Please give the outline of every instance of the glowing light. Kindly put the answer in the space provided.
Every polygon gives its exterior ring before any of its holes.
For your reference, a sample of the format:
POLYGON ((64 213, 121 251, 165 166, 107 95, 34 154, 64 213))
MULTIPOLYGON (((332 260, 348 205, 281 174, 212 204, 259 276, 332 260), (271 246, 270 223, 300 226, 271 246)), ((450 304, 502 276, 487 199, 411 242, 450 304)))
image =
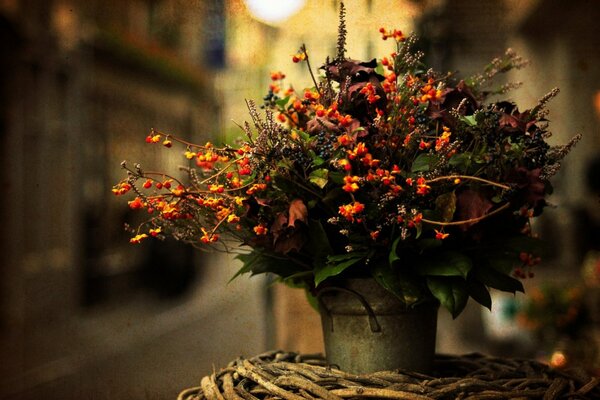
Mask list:
POLYGON ((593 103, 594 103, 595 110, 598 116, 600 117, 600 90, 598 90, 594 95, 593 103))
POLYGON ((565 354, 561 351, 556 351, 551 355, 550 364, 551 366, 557 368, 563 368, 567 365, 568 361, 568 360, 565 354))
POLYGON ((244 0, 250 13, 257 19, 268 24, 276 25, 284 21, 300 10, 305 5, 305 0, 244 0))

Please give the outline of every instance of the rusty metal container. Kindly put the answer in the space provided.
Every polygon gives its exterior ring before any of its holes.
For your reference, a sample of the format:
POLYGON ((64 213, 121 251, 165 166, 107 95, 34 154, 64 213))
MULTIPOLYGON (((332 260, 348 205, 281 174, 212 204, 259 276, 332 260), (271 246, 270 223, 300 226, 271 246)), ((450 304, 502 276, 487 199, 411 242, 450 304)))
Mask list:
POLYGON ((347 372, 360 374, 384 370, 401 369, 424 373, 431 371, 435 354, 438 304, 433 302, 420 305, 413 308, 407 307, 395 296, 383 288, 372 279, 350 279, 341 287, 324 289, 319 295, 319 301, 327 361, 347 372))

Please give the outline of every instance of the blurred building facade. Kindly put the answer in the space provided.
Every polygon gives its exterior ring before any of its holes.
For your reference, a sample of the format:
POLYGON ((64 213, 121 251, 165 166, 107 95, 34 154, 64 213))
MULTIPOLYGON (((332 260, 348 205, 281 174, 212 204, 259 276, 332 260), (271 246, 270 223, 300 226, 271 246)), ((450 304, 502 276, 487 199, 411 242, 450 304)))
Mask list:
MULTIPOLYGON (((125 202, 111 194, 111 187, 125 176, 119 164, 126 159, 147 166, 175 170, 181 153, 148 149, 143 140, 152 127, 190 140, 207 141, 221 129, 221 104, 214 86, 214 73, 224 67, 224 9, 221 1, 139 0, 124 1, 88 0, 4 0, 0 2, 0 92, 0 180, 5 190, 0 203, 0 251, 3 255, 0 270, 0 397, 33 398, 36 388, 52 397, 75 396, 85 385, 66 384, 53 396, 45 385, 75 374, 107 358, 143 345, 149 330, 156 329, 154 336, 164 334, 176 324, 197 320, 199 301, 197 275, 203 261, 189 250, 171 242, 163 246, 130 246, 122 224, 134 222, 125 202)), ((260 331, 252 342, 262 344, 260 331)))

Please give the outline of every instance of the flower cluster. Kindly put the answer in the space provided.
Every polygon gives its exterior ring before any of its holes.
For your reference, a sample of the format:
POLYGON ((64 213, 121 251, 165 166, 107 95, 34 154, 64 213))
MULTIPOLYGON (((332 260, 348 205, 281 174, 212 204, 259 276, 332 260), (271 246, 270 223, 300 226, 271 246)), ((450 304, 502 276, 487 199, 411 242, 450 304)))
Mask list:
POLYGON ((578 286, 567 287, 555 285, 546 285, 539 287, 532 288, 526 301, 517 309, 516 320, 521 326, 538 334, 547 336, 554 343, 562 336, 576 336, 587 322, 586 309, 584 299, 584 291, 582 287, 578 286))
POLYGON ((340 29, 338 56, 320 67, 321 75, 314 76, 304 45, 291 61, 306 63, 315 86, 299 91, 285 84, 285 73, 274 72, 261 112, 254 102, 248 101, 251 122, 243 126, 246 138, 235 146, 192 143, 154 130, 146 139, 148 143, 169 148, 179 143, 183 150, 185 180, 124 165, 129 176, 114 187, 115 194, 136 193, 129 204, 132 209, 145 209, 150 215, 131 240, 135 244, 147 238, 169 235, 198 247, 223 247, 229 251, 233 239, 251 250, 239 256, 245 264, 240 273, 274 272, 286 283, 304 287, 315 295, 319 288, 351 276, 371 276, 409 305, 435 298, 456 316, 461 312, 469 297, 490 308, 489 287, 513 292, 523 289, 519 278, 528 276, 538 260, 538 242, 530 235, 529 220, 542 212, 551 188, 548 178, 557 171, 560 161, 577 139, 565 146, 549 147, 545 105, 552 93, 531 110, 522 111, 509 101, 486 103, 487 96, 497 93, 488 87, 495 74, 523 66, 522 60, 510 51, 490 64, 483 74, 468 80, 430 70, 422 63, 422 53, 413 50, 416 37, 381 28, 382 39, 395 43, 394 51, 384 57, 363 62, 344 57, 345 29, 340 29))

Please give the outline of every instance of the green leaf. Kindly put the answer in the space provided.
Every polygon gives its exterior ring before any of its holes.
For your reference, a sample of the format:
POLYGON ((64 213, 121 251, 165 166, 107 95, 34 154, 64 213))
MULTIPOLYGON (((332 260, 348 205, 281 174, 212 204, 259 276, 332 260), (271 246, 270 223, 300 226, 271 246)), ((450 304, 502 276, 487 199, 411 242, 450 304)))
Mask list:
POLYGON ((455 319, 464 309, 468 300, 468 294, 466 281, 461 278, 449 277, 427 277, 427 285, 433 296, 439 300, 442 306, 444 306, 452 315, 455 319))
MULTIPOLYGON (((290 180, 285 178, 280 175, 274 175, 273 178, 274 186, 284 192, 289 193, 296 193, 297 191, 297 187, 290 180)), ((286 168, 288 167, 283 167, 286 168)))
POLYGON ((341 254, 331 255, 330 254, 327 258, 328 262, 337 263, 346 261, 357 257, 357 255, 364 257, 368 254, 365 250, 360 252, 353 252, 341 254))
POLYGON ((308 223, 309 235, 309 239, 306 247, 313 259, 313 262, 320 262, 325 265, 327 257, 333 253, 327 234, 319 220, 309 219, 308 223))
POLYGON ((431 167, 437 163, 438 159, 437 155, 427 153, 423 153, 418 156, 414 161, 411 168, 411 172, 424 172, 429 171, 431 167))
POLYGON ((313 157, 312 158, 312 164, 316 167, 318 167, 324 164, 325 162, 326 161, 322 158, 316 155, 313 157))
POLYGON ((467 287, 469 295, 476 301, 483 306, 491 310, 492 304, 492 300, 488 288, 482 283, 476 280, 472 279, 467 279, 467 287))
POLYGON ((408 306, 412 305, 422 298, 421 291, 418 286, 408 274, 401 274, 398 270, 393 268, 390 264, 383 262, 377 262, 371 269, 373 277, 380 285, 393 294, 408 306))
POLYGON ((337 209, 337 203, 338 205, 341 200, 340 199, 346 196, 347 196, 347 192, 345 192, 342 188, 338 187, 335 187, 334 189, 328 190, 325 196, 322 200, 323 203, 329 207, 334 208, 332 209, 337 209))
POLYGON ((293 274, 297 271, 297 266, 288 260, 283 259, 271 256, 259 250, 254 250, 249 253, 237 255, 235 258, 242 261, 243 265, 230 280, 230 282, 242 274, 249 273, 253 276, 254 275, 266 273, 271 273, 283 277, 293 274))
POLYGON ((282 98, 276 101, 275 104, 280 108, 284 108, 287 104, 289 102, 290 96, 288 96, 283 98, 282 98))
POLYGON ((366 253, 357 253, 353 252, 351 257, 341 261, 332 260, 332 257, 328 257, 327 263, 322 266, 316 266, 315 273, 315 286, 317 286, 326 279, 330 277, 338 275, 345 270, 365 258, 366 253))
POLYGON ((251 252, 247 254, 239 254, 234 258, 239 260, 243 263, 242 267, 239 269, 229 281, 230 282, 239 276, 251 272, 254 264, 259 260, 256 252, 251 252))
POLYGON ((457 199, 454 190, 453 192, 443 194, 437 197, 435 201, 436 209, 440 214, 443 222, 448 222, 452 220, 454 216, 456 209, 456 203, 457 199))
POLYGON ((448 162, 450 166, 457 168, 458 168, 463 171, 467 171, 471 164, 471 157, 472 157, 471 153, 466 152, 464 153, 460 153, 455 155, 450 158, 448 162))
POLYGON ((477 250, 476 257, 482 260, 478 265, 487 265, 492 268, 507 275, 509 275, 516 267, 520 265, 519 254, 522 252, 530 253, 539 256, 544 256, 548 252, 547 243, 539 239, 530 237, 525 235, 519 235, 511 237, 499 239, 489 243, 485 246, 480 246, 477 250))
POLYGON ((518 291, 524 293, 524 289, 522 282, 506 274, 491 268, 478 268, 474 270, 474 278, 487 286, 498 290, 515 294, 518 291))
POLYGON ((317 186, 322 189, 323 188, 327 185, 328 181, 328 175, 329 171, 328 170, 323 168, 324 169, 318 169, 311 172, 309 176, 309 181, 317 186))
POLYGON ((498 195, 497 195, 493 197, 492 196, 491 200, 493 203, 498 204, 502 202, 503 200, 502 196, 498 195))
POLYGON ((417 223, 415 227, 416 230, 415 235, 415 239, 419 239, 422 233, 423 228, 423 224, 421 223, 417 223))
POLYGON ((420 252, 427 251, 440 247, 443 245, 443 241, 433 238, 423 238, 415 243, 415 245, 420 252))
POLYGON ((304 141, 306 142, 310 142, 312 139, 312 137, 306 132, 298 129, 294 129, 293 132, 297 133, 300 138, 304 141))
POLYGON ((516 255, 512 254, 496 254, 498 255, 492 253, 488 254, 489 258, 487 261, 489 266, 495 270, 499 272, 503 273, 507 275, 511 273, 514 269, 520 262, 516 255))
POLYGON ((476 126, 477 124, 477 122, 474 115, 468 115, 470 116, 465 116, 461 117, 461 120, 470 126, 476 126))
POLYGON ((308 302, 315 311, 319 312, 319 303, 317 297, 312 294, 307 288, 305 291, 306 297, 308 302))
POLYGON ((336 184, 340 184, 340 185, 344 183, 344 178, 346 175, 342 172, 335 171, 331 171, 329 174, 329 177, 332 182, 336 184))
POLYGON ((393 266, 394 264, 395 263, 401 260, 397 252, 397 249, 398 245, 402 239, 400 235, 393 241, 391 249, 388 258, 389 265, 393 266))
POLYGON ((422 275, 435 276, 460 276, 466 278, 473 265, 471 258, 459 252, 453 251, 445 251, 447 252, 438 253, 432 256, 427 257, 423 256, 422 260, 419 264, 417 272, 422 275))

